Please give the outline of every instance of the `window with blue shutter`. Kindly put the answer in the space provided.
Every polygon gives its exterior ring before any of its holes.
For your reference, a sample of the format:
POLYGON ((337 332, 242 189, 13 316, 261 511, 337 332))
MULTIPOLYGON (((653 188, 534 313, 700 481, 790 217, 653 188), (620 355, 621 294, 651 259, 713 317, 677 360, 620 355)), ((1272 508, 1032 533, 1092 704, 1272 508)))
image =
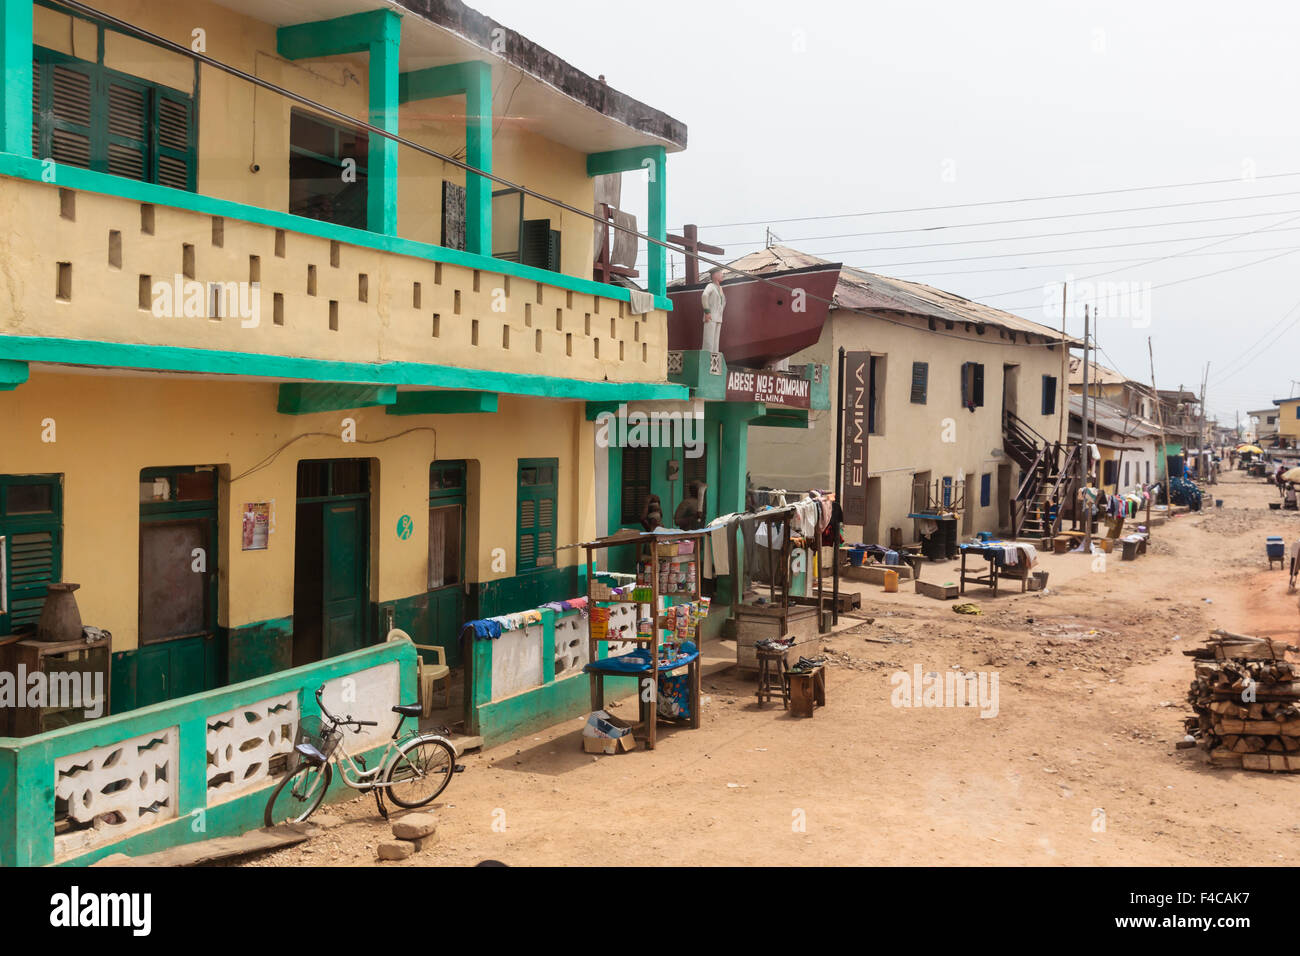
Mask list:
POLYGON ((980 483, 980 507, 987 507, 990 505, 991 495, 991 473, 982 473, 980 483))
POLYGON ((911 403, 923 405, 927 403, 928 369, 928 362, 912 362, 911 403))
POLYGON ((1056 394, 1057 379, 1054 376, 1042 375, 1042 397, 1041 414, 1046 416, 1055 414, 1056 394))

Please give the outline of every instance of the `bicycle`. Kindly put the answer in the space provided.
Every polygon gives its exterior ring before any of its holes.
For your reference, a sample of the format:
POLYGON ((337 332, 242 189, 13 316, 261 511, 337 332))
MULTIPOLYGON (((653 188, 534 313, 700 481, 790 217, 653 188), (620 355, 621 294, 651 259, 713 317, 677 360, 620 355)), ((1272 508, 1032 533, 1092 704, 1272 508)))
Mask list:
POLYGON ((362 793, 374 792, 381 816, 388 817, 383 801, 385 795, 400 808, 411 809, 426 806, 447 787, 453 774, 465 768, 457 764, 455 747, 441 734, 401 733, 406 717, 418 717, 421 711, 420 704, 399 704, 391 708, 398 717, 397 725, 375 768, 369 770, 362 755, 352 756, 342 744, 343 727, 360 734, 362 727, 378 726, 378 722, 355 719, 349 715, 339 718, 329 712, 322 701, 323 684, 315 695, 322 716, 320 746, 307 742, 298 743, 294 749, 301 761, 275 788, 266 805, 264 821, 268 827, 287 822, 303 822, 318 809, 332 781, 332 764, 338 765, 343 784, 362 793))

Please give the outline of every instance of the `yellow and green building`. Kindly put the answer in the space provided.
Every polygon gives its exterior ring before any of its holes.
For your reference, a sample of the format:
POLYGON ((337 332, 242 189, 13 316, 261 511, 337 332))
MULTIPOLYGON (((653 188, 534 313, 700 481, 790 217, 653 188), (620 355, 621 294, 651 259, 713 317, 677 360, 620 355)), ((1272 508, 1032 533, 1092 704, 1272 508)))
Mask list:
POLYGON ((345 654, 382 640, 390 622, 461 663, 460 623, 581 594, 580 551, 561 547, 611 529, 608 452, 595 442, 595 412, 624 403, 690 401, 690 388, 668 376, 665 249, 650 245, 646 297, 593 278, 593 209, 595 177, 629 171, 648 188, 648 234, 666 236, 666 156, 686 147, 684 124, 587 76, 522 36, 456 2, 337 0, 321 20, 312 4, 98 1, 94 4, 5 0, 0 28, 0 210, 0 536, 7 540, 0 638, 33 626, 49 581, 74 581, 83 622, 112 631, 112 705, 115 714, 345 654))

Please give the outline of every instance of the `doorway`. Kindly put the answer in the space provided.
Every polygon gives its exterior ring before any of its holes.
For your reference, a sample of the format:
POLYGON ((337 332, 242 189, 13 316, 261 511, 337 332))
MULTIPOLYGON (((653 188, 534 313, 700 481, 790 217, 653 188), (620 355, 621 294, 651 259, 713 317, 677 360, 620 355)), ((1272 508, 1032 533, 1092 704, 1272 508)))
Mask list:
POLYGON ((429 504, 428 588, 430 615, 432 626, 429 643, 444 647, 448 664, 454 667, 460 664, 459 632, 465 613, 466 468, 466 461, 434 461, 430 469, 429 504))
POLYGON ((368 459, 301 460, 298 467, 295 548, 293 665, 298 666, 356 650, 366 643, 369 600, 369 525, 370 463, 368 459))
POLYGON ((140 473, 138 595, 138 649, 135 661, 135 698, 131 706, 140 707, 200 692, 217 683, 215 645, 217 623, 219 555, 217 477, 215 466, 145 468, 140 473))
POLYGON ((1004 364, 1003 411, 1003 421, 1007 419, 1007 414, 1018 415, 1018 391, 1019 365, 1013 364, 1004 364))
POLYGON ((1012 468, 1010 464, 999 464, 997 470, 998 498, 998 521, 1000 530, 1010 530, 1012 525, 1011 504, 1015 491, 1012 485, 1012 468))

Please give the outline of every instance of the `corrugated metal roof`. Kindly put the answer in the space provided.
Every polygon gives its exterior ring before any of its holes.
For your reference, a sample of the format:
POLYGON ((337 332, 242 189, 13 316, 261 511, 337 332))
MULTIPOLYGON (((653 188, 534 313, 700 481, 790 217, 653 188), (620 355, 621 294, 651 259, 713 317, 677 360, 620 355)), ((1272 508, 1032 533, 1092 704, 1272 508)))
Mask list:
MULTIPOLYGON (((1161 432, 1157 424, 1129 413, 1124 409, 1107 401, 1090 399, 1088 403, 1088 414, 1090 427, 1094 421, 1103 429, 1123 438, 1134 438, 1139 439, 1158 436, 1161 432)), ((1083 400, 1081 395, 1070 394, 1070 411, 1072 415, 1081 418, 1083 413, 1083 400)))
MULTIPOLYGON (((1060 342, 1061 331, 1010 313, 921 283, 884 276, 843 265, 833 298, 835 307, 897 313, 946 322, 969 324, 976 327, 992 327, 1041 337, 1060 342)), ((730 263, 736 269, 758 274, 830 263, 830 261, 782 245, 775 245, 747 255, 730 263)), ((1067 336, 1069 345, 1082 346, 1082 341, 1067 336)))
MULTIPOLYGON (((1093 361, 1089 363, 1088 385, 1097 384, 1123 384, 1131 382, 1149 391, 1147 387, 1128 378, 1116 371, 1093 361)), ((1070 384, 1082 384, 1082 372, 1083 364, 1081 356, 1070 356, 1069 361, 1069 378, 1070 384)))

